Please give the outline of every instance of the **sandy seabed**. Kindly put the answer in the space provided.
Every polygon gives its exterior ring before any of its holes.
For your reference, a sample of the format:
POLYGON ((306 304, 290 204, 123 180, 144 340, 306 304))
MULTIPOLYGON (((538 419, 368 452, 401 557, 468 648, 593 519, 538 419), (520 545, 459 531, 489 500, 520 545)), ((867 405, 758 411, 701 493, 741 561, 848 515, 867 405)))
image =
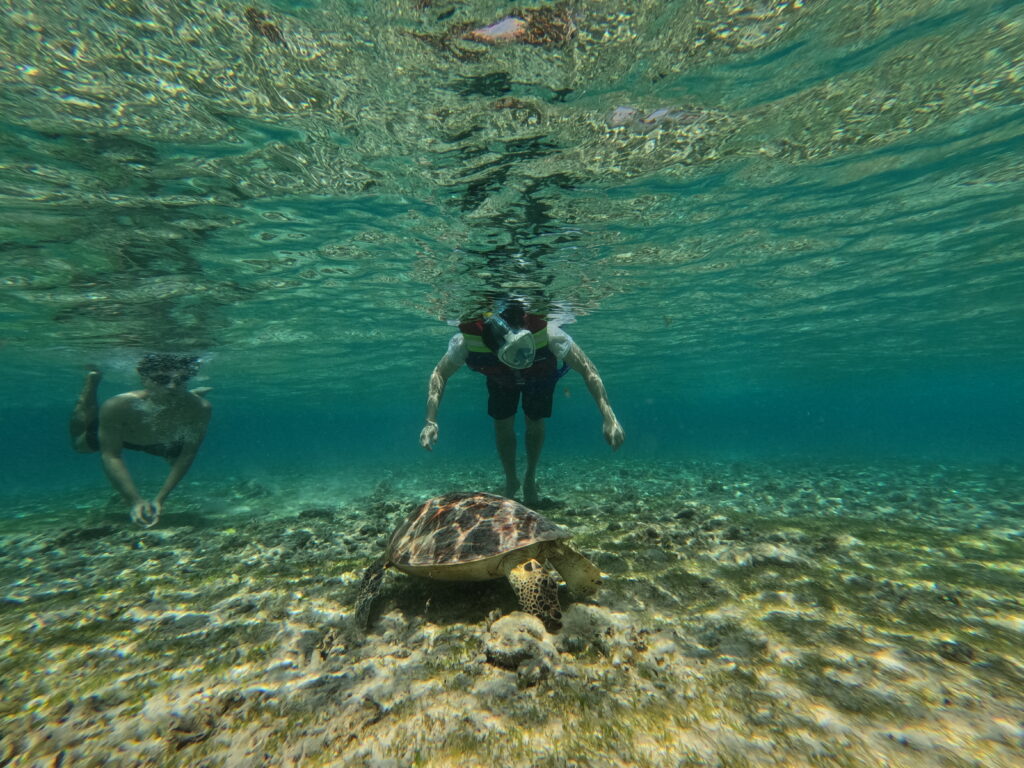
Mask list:
POLYGON ((643 463, 559 463, 551 460, 544 470, 545 516, 574 530, 575 544, 605 572, 605 587, 588 603, 563 598, 564 627, 554 635, 518 609, 508 583, 444 584, 389 573, 373 629, 365 635, 352 625, 352 608, 362 571, 379 554, 392 527, 416 501, 452 490, 494 490, 495 476, 479 467, 345 481, 306 473, 188 485, 176 492, 159 527, 143 531, 128 523, 126 509, 103 492, 90 498, 29 500, 7 505, 0 557, 0 766, 762 766, 882 766, 1010 768, 1024 764, 1024 468, 893 464, 643 463))

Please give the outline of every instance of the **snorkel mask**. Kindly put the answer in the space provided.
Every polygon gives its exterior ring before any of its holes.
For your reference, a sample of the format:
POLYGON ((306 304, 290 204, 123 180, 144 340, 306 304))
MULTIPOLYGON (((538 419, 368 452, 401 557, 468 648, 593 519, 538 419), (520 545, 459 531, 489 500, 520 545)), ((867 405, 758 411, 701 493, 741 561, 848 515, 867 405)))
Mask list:
POLYGON ((535 345, 533 334, 525 329, 512 329, 500 314, 495 313, 488 316, 486 321, 492 328, 499 341, 497 356, 503 364, 515 370, 522 370, 528 368, 533 364, 535 356, 535 345))

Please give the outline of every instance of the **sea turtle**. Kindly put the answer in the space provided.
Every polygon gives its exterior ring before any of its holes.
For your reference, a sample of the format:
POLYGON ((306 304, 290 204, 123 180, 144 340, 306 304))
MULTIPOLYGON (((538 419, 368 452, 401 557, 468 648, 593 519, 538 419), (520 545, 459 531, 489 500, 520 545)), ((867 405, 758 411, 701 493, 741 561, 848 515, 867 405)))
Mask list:
POLYGON ((524 610, 537 616, 550 626, 557 626, 561 615, 555 580, 543 564, 548 561, 563 577, 572 593, 583 596, 593 595, 601 581, 600 571, 594 564, 566 544, 571 535, 568 530, 552 523, 536 512, 510 499, 486 493, 456 492, 430 499, 411 512, 391 536, 385 554, 370 566, 364 574, 356 603, 356 620, 363 629, 368 626, 373 602, 380 592, 386 567, 392 566, 408 574, 440 580, 473 581, 507 577, 524 610))

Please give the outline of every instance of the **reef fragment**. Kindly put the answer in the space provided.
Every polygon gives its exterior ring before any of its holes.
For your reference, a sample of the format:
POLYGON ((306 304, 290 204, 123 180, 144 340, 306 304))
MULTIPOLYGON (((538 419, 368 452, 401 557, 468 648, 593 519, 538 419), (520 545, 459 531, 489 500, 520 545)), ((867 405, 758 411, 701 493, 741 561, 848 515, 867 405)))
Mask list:
POLYGON ((625 128, 641 134, 646 134, 660 128, 674 128, 699 123, 705 116, 701 111, 678 108, 658 108, 644 115, 641 110, 631 106, 616 106, 605 119, 606 126, 613 129, 625 128))
POLYGON ((553 5, 530 8, 514 9, 510 14, 489 25, 470 30, 463 35, 464 39, 489 44, 497 44, 510 42, 549 47, 558 47, 564 45, 574 38, 577 30, 573 19, 573 15, 566 2, 553 5))
POLYGON ((479 42, 494 43, 519 40, 526 32, 529 24, 523 19, 512 16, 508 16, 488 26, 470 31, 465 37, 479 42))
POLYGON ((261 36, 279 45, 286 46, 284 35, 280 28, 270 20, 266 13, 253 7, 247 7, 244 13, 246 19, 253 34, 261 36))

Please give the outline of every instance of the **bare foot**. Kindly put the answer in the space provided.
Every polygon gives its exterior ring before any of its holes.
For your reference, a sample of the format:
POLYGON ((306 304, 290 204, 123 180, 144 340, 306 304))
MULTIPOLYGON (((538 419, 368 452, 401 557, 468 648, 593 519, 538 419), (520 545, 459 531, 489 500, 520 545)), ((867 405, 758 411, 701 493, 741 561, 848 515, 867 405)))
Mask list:
MULTIPOLYGON (((78 398, 77 409, 84 409, 88 411, 96 410, 96 397, 99 384, 102 378, 102 373, 97 370, 90 370, 86 375, 84 379, 82 389, 78 398)), ((87 418, 94 414, 88 413, 84 415, 87 418)))
POLYGON ((83 394, 88 394, 95 390, 98 386, 102 378, 102 373, 98 370, 90 370, 86 375, 83 384, 83 394))
POLYGON ((507 479, 504 494, 506 498, 514 498, 518 491, 520 486, 518 479, 514 478, 510 479, 507 479))
POLYGON ((69 432, 72 446, 75 451, 81 453, 91 453, 98 450, 98 444, 95 438, 95 432, 90 438, 90 428, 96 424, 98 416, 98 402, 97 395, 99 383, 102 377, 101 371, 91 370, 86 374, 81 390, 69 421, 69 432))

